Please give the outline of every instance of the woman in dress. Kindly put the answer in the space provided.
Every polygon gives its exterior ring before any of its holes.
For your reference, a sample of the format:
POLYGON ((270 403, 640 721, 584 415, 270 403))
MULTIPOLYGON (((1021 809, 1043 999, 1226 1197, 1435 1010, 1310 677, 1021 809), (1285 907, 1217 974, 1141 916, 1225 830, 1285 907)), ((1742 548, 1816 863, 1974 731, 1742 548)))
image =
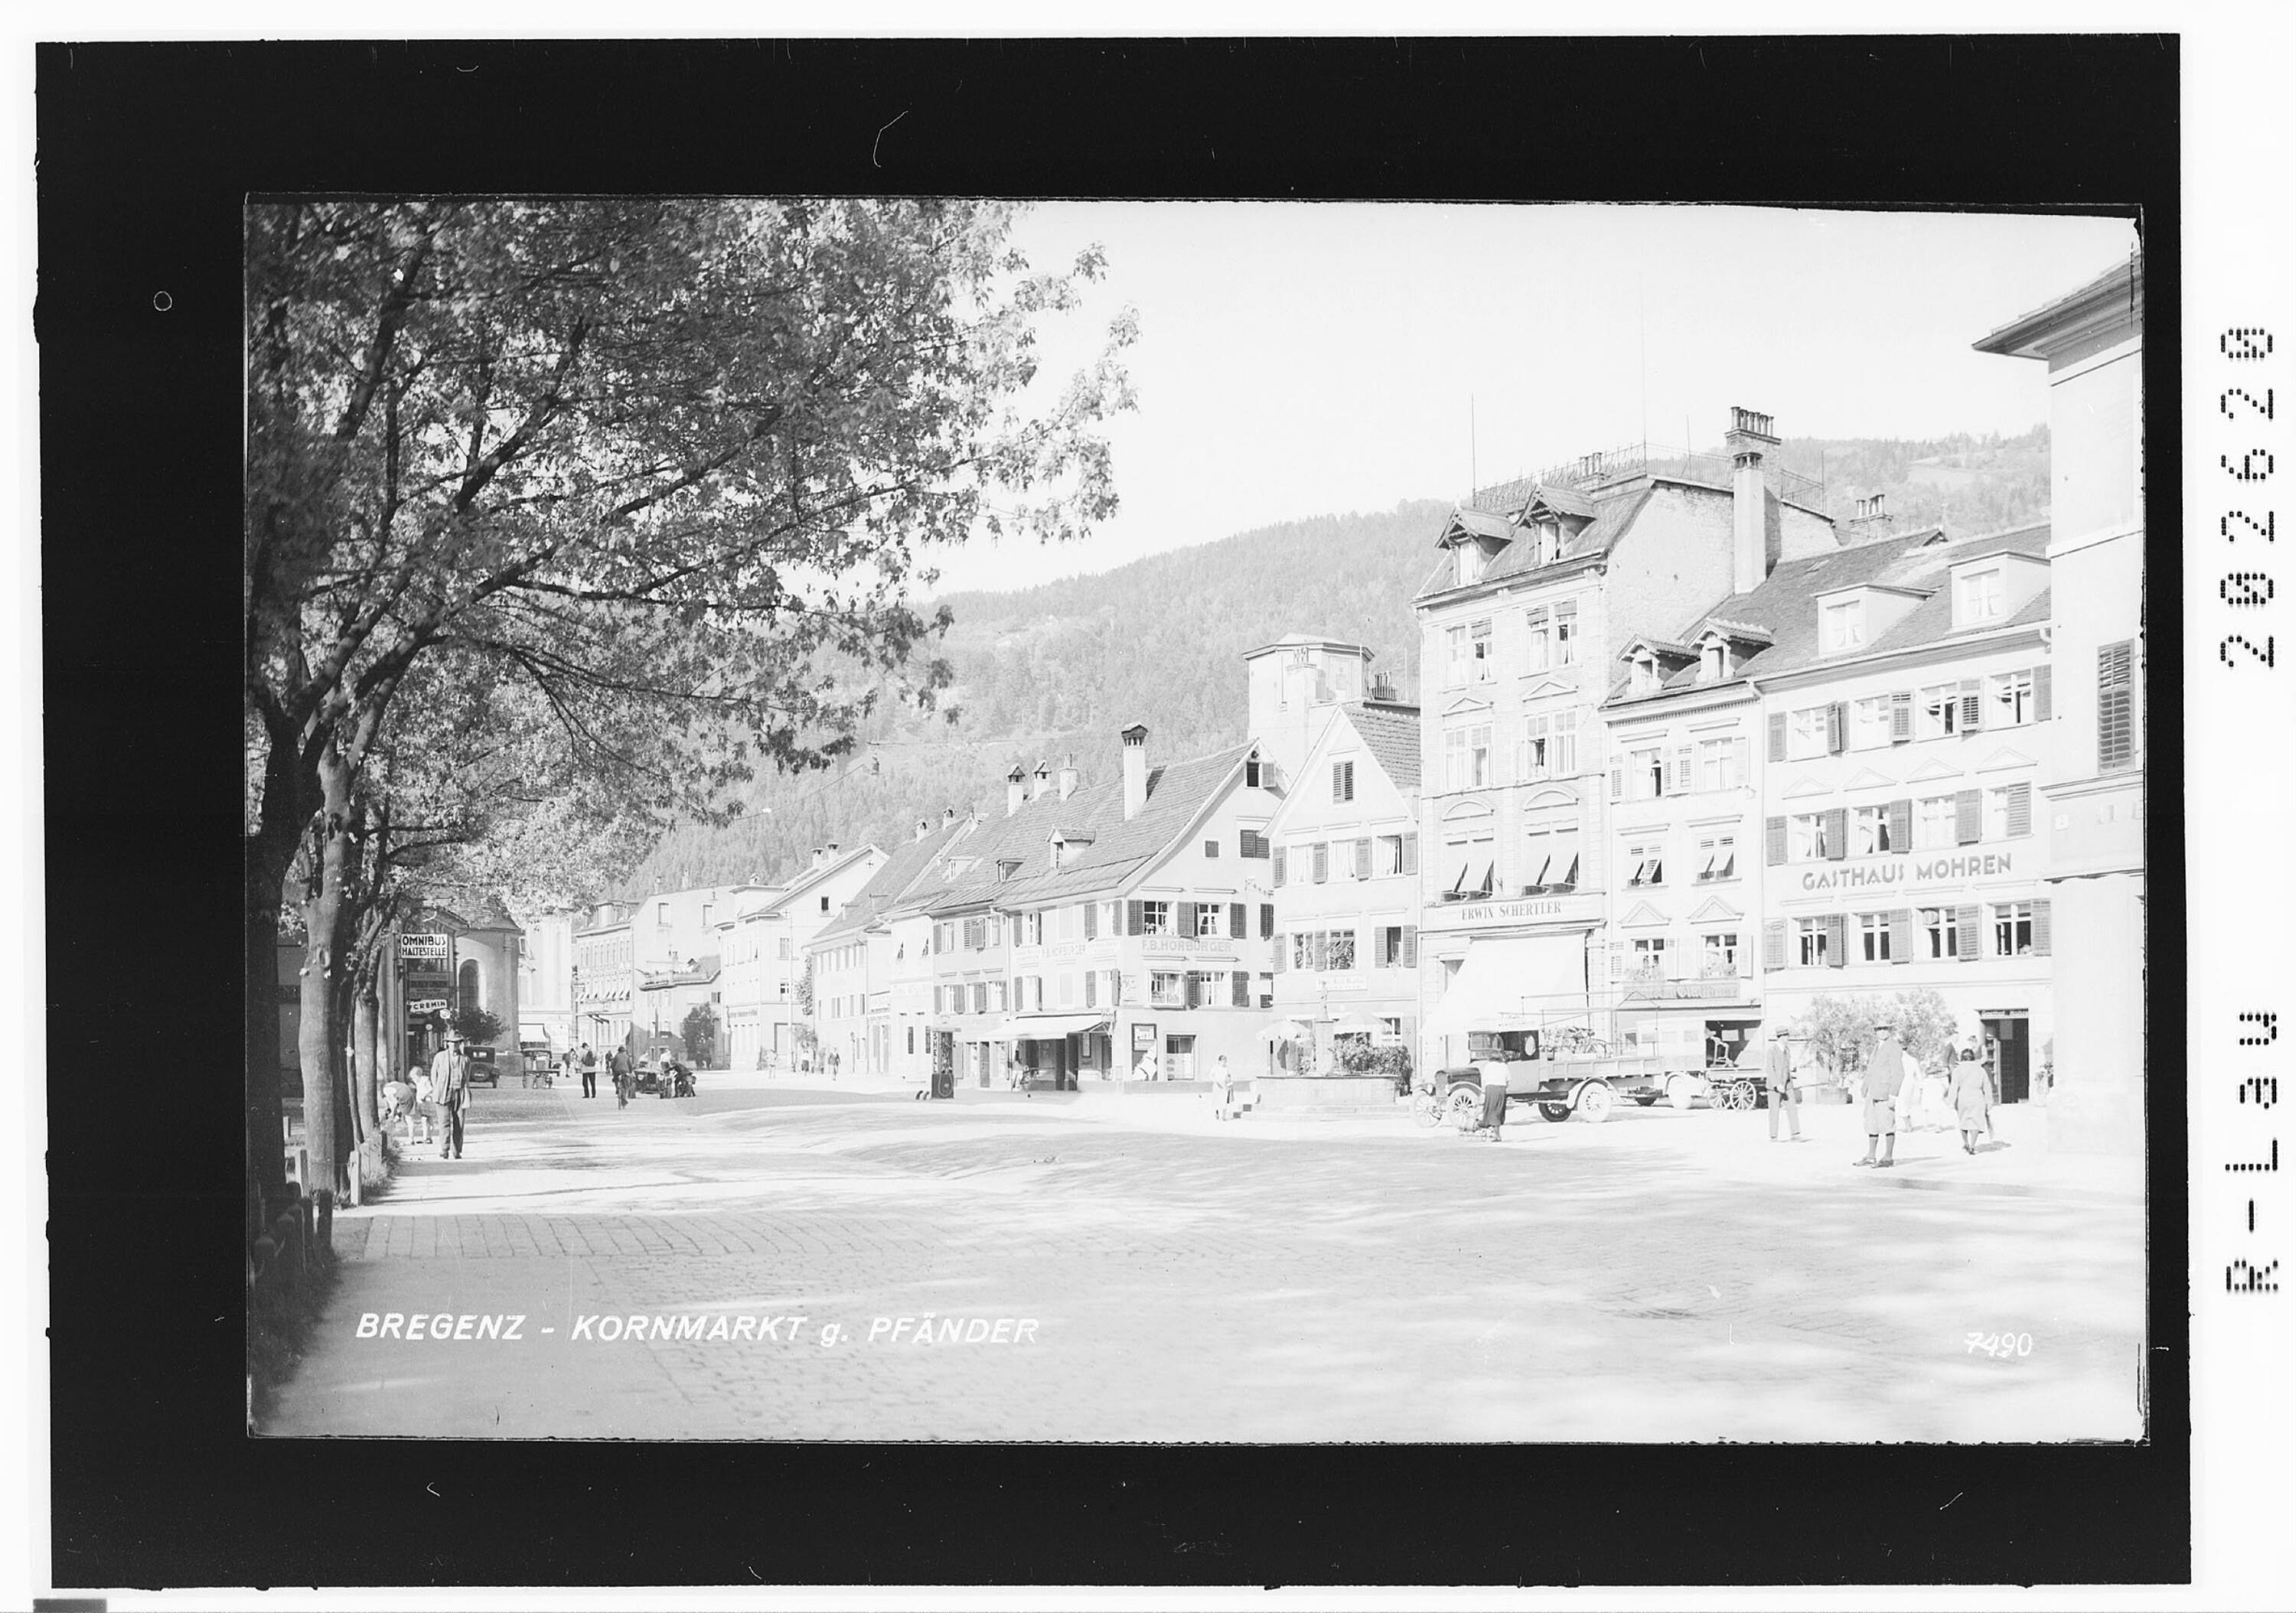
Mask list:
POLYGON ((1974 1155, 1979 1135, 1989 1129, 1990 1091, 1987 1075, 1973 1049, 1964 1047, 1955 1067, 1950 1093, 1965 1152, 1974 1155))

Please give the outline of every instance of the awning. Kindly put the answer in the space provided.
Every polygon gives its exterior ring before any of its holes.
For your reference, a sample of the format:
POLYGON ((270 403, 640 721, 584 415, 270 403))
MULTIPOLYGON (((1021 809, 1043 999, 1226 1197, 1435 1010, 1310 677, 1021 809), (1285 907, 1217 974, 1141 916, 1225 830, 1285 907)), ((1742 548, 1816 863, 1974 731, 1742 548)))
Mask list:
POLYGON ((1060 1039, 1069 1035, 1094 1031, 1105 1028, 1108 1023, 1107 1014, 1082 1013, 1063 1015, 1031 1015, 1018 1017, 1011 1021, 1010 1035, 1014 1040, 1039 1040, 1060 1039))
POLYGON ((1443 997, 1421 1027, 1426 1036, 1441 1036, 1474 1031, 1534 1029, 1587 1012, 1584 934, 1575 932, 1563 935, 1475 940, 1443 997))

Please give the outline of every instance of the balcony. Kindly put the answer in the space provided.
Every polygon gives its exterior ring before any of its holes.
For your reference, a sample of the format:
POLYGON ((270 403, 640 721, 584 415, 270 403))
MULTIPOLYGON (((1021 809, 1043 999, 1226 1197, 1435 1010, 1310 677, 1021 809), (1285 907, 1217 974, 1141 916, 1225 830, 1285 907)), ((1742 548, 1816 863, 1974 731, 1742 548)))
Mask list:
POLYGON ((1621 1002, 1659 1002, 1736 1001, 1745 997, 1752 991, 1752 980, 1728 964, 1709 964, 1696 970, 1672 970, 1658 966, 1629 970, 1620 980, 1621 1002))

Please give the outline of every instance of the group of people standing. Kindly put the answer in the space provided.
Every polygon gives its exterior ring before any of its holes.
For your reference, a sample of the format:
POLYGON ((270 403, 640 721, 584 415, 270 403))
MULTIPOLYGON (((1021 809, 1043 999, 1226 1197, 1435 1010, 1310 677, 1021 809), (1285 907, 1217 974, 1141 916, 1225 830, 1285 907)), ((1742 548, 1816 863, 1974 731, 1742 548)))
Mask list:
POLYGON ((470 1062, 462 1037, 450 1034, 427 1064, 419 1059, 410 1064, 404 1080, 385 1082, 382 1095, 389 1108, 385 1119, 404 1117, 410 1122, 409 1141, 413 1141, 412 1122, 418 1118, 437 1136, 441 1159, 461 1158, 465 1133, 465 1115, 470 1101, 470 1062))
MULTIPOLYGON (((1898 1045, 1894 1024, 1875 1026, 1875 1044, 1861 1076, 1868 1148, 1855 1167, 1881 1168, 1892 1167, 1901 1116, 1905 1130, 1957 1128, 1965 1153, 1976 1154, 1980 1137, 1992 1134, 1991 1109, 1998 1100, 1992 1070, 1973 1045, 1965 1044, 1940 1068, 1923 1069, 1898 1045)), ((1786 1113, 1795 1142, 1800 1140, 1792 1032, 1782 1032, 1772 1040, 1767 1074, 1771 1097, 1770 1135, 1775 1140, 1780 1111, 1786 1113)))

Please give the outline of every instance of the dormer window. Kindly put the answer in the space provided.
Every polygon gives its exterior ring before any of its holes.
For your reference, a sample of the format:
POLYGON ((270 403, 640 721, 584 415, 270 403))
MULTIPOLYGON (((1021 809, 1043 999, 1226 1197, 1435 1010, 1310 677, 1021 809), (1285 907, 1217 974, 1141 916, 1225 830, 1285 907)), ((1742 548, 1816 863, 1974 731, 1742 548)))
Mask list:
POLYGON ((1636 656, 1631 662, 1630 688, 1634 694, 1647 694, 1656 692, 1659 686, 1658 672, 1655 659, 1645 651, 1636 656))
POLYGON ((996 865, 998 879, 1000 882, 1010 879, 1018 873, 1021 865, 1020 859, 999 859, 996 865))
POLYGON ((1707 640, 1702 647, 1701 679, 1706 682, 1718 682, 1726 675, 1727 667, 1726 648, 1719 638, 1707 640))
POLYGON ((1841 653, 1862 647, 1865 642, 1865 614, 1863 600, 1850 599, 1827 602, 1822 609, 1822 643, 1825 653, 1841 653))
POLYGON ((1457 585, 1464 586, 1480 579, 1484 570, 1485 558, 1480 544, 1470 537, 1455 545, 1456 581, 1457 585))
POLYGON ((1562 552, 1562 535, 1559 522, 1552 519, 1538 521, 1536 529, 1536 548, 1538 563, 1544 565, 1560 561, 1562 552))
POLYGON ((1955 620, 1956 627, 1999 619, 2003 613, 2005 593, 2003 567, 1996 566, 1962 572, 1955 581, 1955 620))

